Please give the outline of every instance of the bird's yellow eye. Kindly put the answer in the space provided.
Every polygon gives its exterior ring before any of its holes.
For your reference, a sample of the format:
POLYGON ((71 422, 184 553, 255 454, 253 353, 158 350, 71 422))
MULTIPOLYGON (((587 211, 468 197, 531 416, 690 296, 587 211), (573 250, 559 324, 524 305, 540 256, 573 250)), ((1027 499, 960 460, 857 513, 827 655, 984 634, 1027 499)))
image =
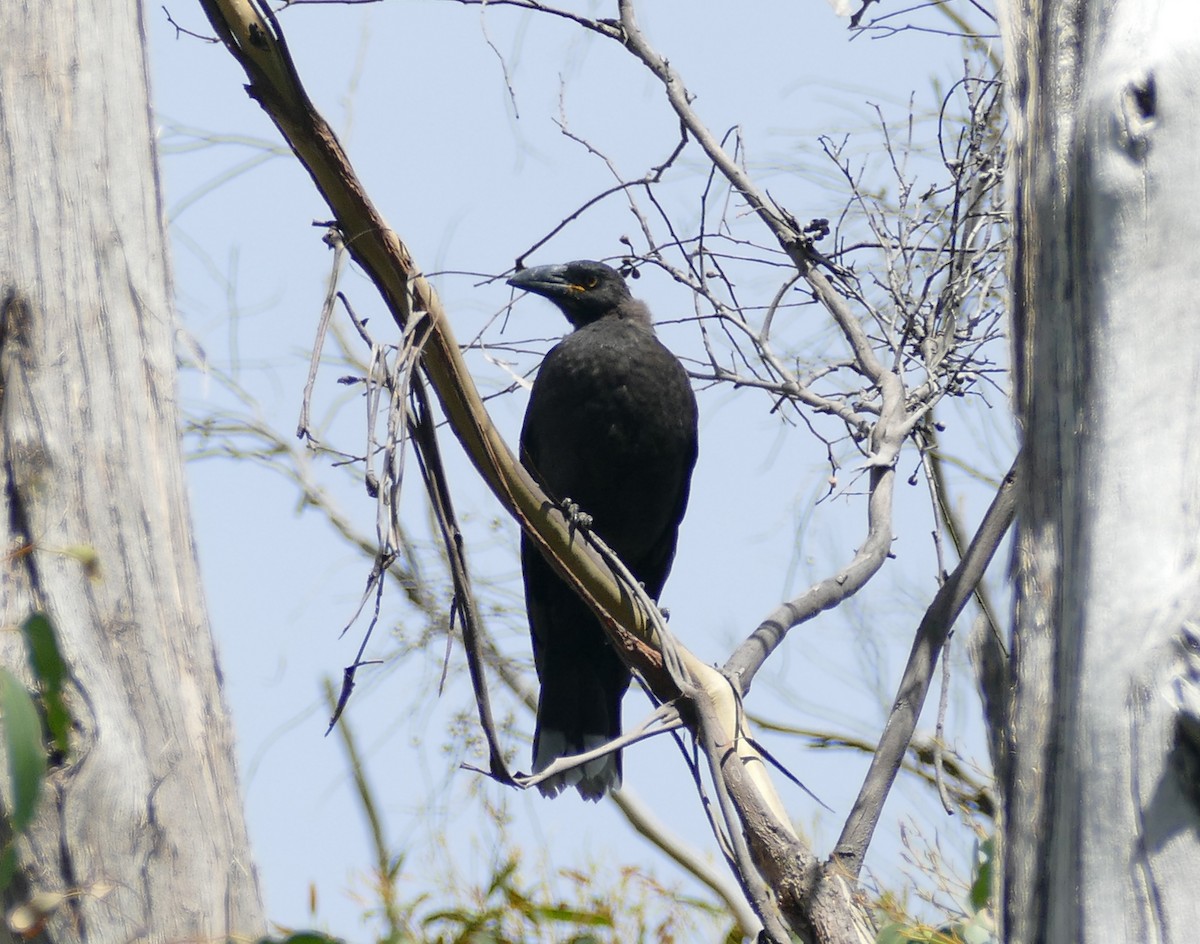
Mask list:
POLYGON ((588 275, 583 280, 584 289, 594 289, 598 283, 598 277, 594 275, 588 275))

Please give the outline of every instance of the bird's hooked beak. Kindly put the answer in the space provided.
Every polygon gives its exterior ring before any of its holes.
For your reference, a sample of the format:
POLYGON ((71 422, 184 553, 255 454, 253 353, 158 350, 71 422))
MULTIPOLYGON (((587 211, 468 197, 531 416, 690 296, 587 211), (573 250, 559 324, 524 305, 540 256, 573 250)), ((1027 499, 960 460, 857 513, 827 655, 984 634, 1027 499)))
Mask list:
POLYGON ((579 296, 587 290, 585 286, 571 280, 567 275, 568 269, 566 265, 548 265, 523 269, 507 280, 507 284, 541 296, 553 299, 565 299, 579 296))

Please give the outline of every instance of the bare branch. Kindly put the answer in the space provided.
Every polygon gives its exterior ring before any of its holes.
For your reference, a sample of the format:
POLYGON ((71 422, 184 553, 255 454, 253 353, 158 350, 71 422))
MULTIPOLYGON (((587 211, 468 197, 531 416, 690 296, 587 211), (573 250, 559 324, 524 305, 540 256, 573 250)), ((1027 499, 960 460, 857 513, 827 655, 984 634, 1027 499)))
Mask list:
POLYGON ((892 539, 891 524, 895 474, 894 469, 871 469, 867 539, 848 565, 837 573, 816 583, 802 595, 782 604, 769 614, 727 660, 722 671, 735 681, 743 694, 749 691, 754 676, 769 656, 780 644, 790 629, 837 605, 855 593, 880 569, 890 553, 892 539))
POLYGON ((678 73, 650 45, 638 27, 631 0, 620 0, 619 6, 624 45, 662 82, 668 101, 679 118, 713 163, 764 222, 843 331, 862 370, 874 382, 881 383, 885 370, 877 358, 866 332, 843 298, 818 268, 810 247, 791 215, 780 209, 770 197, 756 186, 746 172, 734 161, 691 107, 691 98, 678 73))
POLYGON ((418 374, 413 376, 412 385, 416 409, 410 413, 411 434, 431 505, 442 537, 455 591, 454 612, 459 613, 468 667, 481 723, 489 748, 489 764, 492 777, 502 783, 512 783, 513 779, 505 763, 490 705, 480 636, 482 624, 466 561, 462 535, 457 522, 424 383, 418 374))
POLYGON ((921 621, 892 709, 862 787, 835 848, 835 858, 852 874, 858 874, 888 793, 903 760, 927 694, 939 653, 959 613, 972 594, 1014 517, 1018 490, 1018 458, 1005 477, 964 557, 934 598, 921 621))
POLYGON ((316 338, 312 348, 309 371, 302 398, 302 406, 296 434, 298 438, 312 440, 310 413, 310 404, 326 333, 332 315, 341 273, 344 268, 346 256, 344 244, 336 229, 330 229, 324 239, 334 252, 326 294, 322 305, 316 338))

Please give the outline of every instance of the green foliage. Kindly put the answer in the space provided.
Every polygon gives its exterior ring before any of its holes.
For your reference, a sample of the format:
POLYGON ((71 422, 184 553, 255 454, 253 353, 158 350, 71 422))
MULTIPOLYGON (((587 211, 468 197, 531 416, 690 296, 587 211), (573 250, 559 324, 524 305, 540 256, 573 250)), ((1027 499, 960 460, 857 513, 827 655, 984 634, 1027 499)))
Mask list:
POLYGON ((566 944, 600 944, 601 939, 589 930, 599 928, 612 929, 615 925, 611 909, 597 904, 589 909, 543 900, 536 890, 519 888, 516 881, 517 860, 511 859, 494 874, 481 907, 458 907, 434 910, 420 917, 417 923, 426 935, 422 940, 431 944, 517 944, 542 938, 540 930, 552 925, 558 929, 552 936, 566 944))
POLYGON ((46 773, 47 761, 42 739, 42 731, 34 701, 22 683, 8 669, 0 668, 0 715, 3 719, 8 773, 10 806, 8 812, 9 825, 15 834, 24 831, 32 822, 46 773))
MULTIPOLYGON (((646 899, 673 901, 687 909, 713 910, 711 906, 696 901, 681 901, 676 894, 638 876, 635 888, 625 884, 634 880, 633 869, 626 872, 616 886, 597 889, 595 874, 567 875, 584 894, 578 901, 568 901, 547 891, 541 884, 527 884, 520 879, 518 859, 514 855, 499 865, 484 887, 463 890, 445 886, 437 899, 427 893, 401 903, 393 893, 386 931, 374 938, 377 944, 589 944, 666 944, 695 940, 695 930, 681 913, 652 923, 640 919, 645 917, 646 899)), ((319 932, 288 932, 282 937, 264 938, 257 944, 341 944, 339 940, 319 932)), ((742 937, 734 931, 725 939, 732 944, 740 944, 742 937)))
POLYGON ((977 844, 973 872, 962 915, 936 928, 913 920, 904 915, 893 897, 887 896, 880 900, 881 928, 876 939, 877 944, 998 944, 999 939, 994 916, 994 880, 995 835, 977 844))
POLYGON ((403 932, 387 944, 550 944, 637 944, 641 942, 663 944, 696 939, 693 919, 704 913, 712 917, 717 911, 707 903, 683 898, 634 869, 623 869, 614 884, 595 872, 563 872, 560 876, 576 893, 553 891, 543 882, 527 882, 520 877, 518 852, 510 850, 508 859, 496 868, 485 888, 455 894, 456 901, 449 905, 425 896, 407 908, 403 932), (673 907, 663 908, 664 902, 673 902, 673 907))
POLYGON ((17 838, 32 824, 46 778, 49 760, 46 740, 54 744, 55 753, 61 756, 68 752, 71 721, 63 696, 63 684, 67 674, 52 624, 43 613, 35 613, 25 621, 21 629, 27 645, 29 662, 39 693, 37 702, 23 683, 8 669, 0 667, 0 718, 3 722, 4 746, 8 779, 6 795, 8 799, 7 822, 12 838, 0 852, 0 889, 6 888, 14 875, 17 864, 15 845, 17 838))
POLYGON ((26 641, 30 667, 40 687, 44 715, 50 738, 57 752, 64 756, 68 753, 71 718, 64 699, 64 685, 67 675, 66 665, 59 648, 56 635, 48 617, 41 613, 35 613, 23 623, 22 631, 26 641))
POLYGON ((991 903, 994 884, 993 886, 995 846, 995 837, 991 836, 979 845, 976 857, 976 872, 969 894, 969 900, 973 911, 978 912, 983 911, 991 903))

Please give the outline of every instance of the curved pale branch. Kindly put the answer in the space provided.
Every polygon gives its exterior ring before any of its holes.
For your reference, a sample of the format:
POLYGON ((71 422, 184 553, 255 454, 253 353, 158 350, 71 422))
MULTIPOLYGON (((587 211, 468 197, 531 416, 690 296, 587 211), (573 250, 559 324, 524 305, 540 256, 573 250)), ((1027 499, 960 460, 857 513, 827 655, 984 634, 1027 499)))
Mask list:
POLYGON ((845 568, 813 585, 802 595, 782 604, 769 614, 728 659, 724 667, 725 673, 736 682, 743 693, 748 692, 754 676, 770 655, 780 644, 790 629, 839 604, 859 590, 880 569, 890 553, 892 538, 891 524, 895 474, 893 468, 871 470, 870 498, 868 505, 868 536, 849 564, 845 568))

